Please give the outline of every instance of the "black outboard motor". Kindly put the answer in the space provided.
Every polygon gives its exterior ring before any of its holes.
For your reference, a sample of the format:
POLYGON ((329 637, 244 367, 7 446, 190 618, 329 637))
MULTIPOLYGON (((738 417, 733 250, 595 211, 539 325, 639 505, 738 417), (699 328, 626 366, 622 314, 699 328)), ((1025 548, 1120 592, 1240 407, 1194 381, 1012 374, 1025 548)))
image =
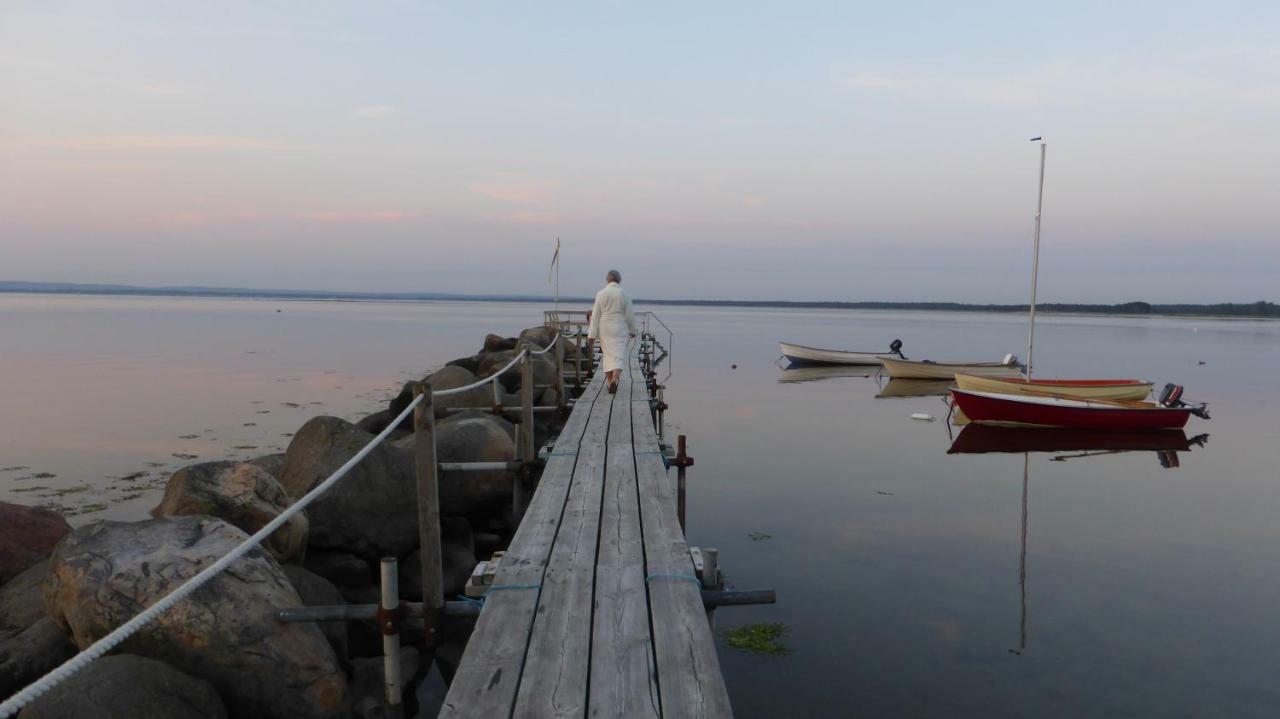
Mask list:
POLYGON ((900 351, 903 345, 902 341, 900 339, 896 339, 891 342, 889 347, 890 351, 905 360, 907 359, 900 351))
POLYGON ((1210 419, 1205 403, 1197 406, 1189 405, 1182 401, 1184 387, 1171 383, 1167 383, 1160 393, 1158 402, 1160 406, 1172 408, 1189 408, 1193 414, 1204 419, 1210 419))

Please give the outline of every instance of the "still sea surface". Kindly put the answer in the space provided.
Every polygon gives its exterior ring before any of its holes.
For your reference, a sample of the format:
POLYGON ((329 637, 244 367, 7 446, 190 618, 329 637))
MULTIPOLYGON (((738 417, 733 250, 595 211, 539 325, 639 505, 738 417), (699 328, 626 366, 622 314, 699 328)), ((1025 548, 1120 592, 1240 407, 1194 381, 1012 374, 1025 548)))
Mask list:
MULTIPOLYGON (((723 608, 716 615, 721 657, 737 716, 1276 717, 1280 706, 1280 322, 1044 316, 1037 323, 1036 365, 1039 376, 1134 377, 1186 385, 1186 398, 1210 402, 1211 421, 1192 418, 1182 440, 1144 450, 1142 441, 1090 451, 1090 438, 1069 438, 1058 451, 1016 451, 1028 446, 982 436, 968 446, 1004 452, 948 454, 956 434, 938 396, 883 398, 885 381, 869 375, 800 381, 776 367, 777 341, 875 351, 899 337, 911 359, 988 361, 1025 350, 1026 326, 1022 316, 948 313, 656 307, 675 335, 667 370, 668 433, 689 436, 688 528, 691 544, 719 547, 722 568, 737 588, 777 588, 776 606, 723 608), (786 656, 747 655, 726 645, 722 632, 757 621, 785 624, 786 656)), ((285 301, 281 300, 0 295, 0 500, 60 507, 75 525, 101 518, 140 519, 158 501, 165 478, 184 463, 282 452, 294 430, 317 413, 355 419, 382 408, 403 381, 478 349, 485 332, 509 335, 540 322, 543 305, 510 303, 285 301)))

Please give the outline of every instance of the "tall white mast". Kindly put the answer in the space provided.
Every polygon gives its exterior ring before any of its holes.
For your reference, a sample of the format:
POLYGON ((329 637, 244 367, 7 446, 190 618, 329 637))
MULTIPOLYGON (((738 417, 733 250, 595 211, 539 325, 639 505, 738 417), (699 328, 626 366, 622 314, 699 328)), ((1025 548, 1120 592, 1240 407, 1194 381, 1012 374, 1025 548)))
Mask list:
POLYGON ((1031 141, 1040 141, 1040 156, 1039 189, 1035 221, 1030 308, 1028 349, 1025 374, 1027 379, 1031 379, 1033 368, 1033 354, 1038 272, 1038 259, 1040 242, 1041 216, 1043 197, 1045 160, 1047 144, 1038 136, 1031 141))

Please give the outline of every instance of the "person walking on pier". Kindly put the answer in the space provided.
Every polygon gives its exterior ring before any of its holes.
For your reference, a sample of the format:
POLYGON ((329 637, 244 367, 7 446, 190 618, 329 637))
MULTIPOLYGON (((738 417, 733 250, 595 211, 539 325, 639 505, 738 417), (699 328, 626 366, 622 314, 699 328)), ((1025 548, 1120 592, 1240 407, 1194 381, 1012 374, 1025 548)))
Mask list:
POLYGON ((623 366, 626 361, 628 339, 637 335, 631 299, 620 287, 621 275, 617 270, 610 270, 607 274, 607 285, 595 296, 588 333, 588 344, 598 339, 601 345, 603 359, 602 363, 610 393, 616 393, 623 366))

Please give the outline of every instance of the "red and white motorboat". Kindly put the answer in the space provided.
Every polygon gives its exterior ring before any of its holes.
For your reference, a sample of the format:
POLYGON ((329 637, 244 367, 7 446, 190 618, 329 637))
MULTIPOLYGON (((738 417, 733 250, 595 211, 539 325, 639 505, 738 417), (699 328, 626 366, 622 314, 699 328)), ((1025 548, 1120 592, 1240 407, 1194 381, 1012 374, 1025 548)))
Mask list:
POLYGON ((983 424, 1091 429, 1136 430, 1182 429, 1191 414, 1209 418, 1204 406, 1190 406, 1181 401, 1182 387, 1168 384, 1161 394, 1159 403, 1130 401, 1086 400, 1047 396, 1015 395, 954 389, 950 393, 953 401, 971 422, 983 424))

